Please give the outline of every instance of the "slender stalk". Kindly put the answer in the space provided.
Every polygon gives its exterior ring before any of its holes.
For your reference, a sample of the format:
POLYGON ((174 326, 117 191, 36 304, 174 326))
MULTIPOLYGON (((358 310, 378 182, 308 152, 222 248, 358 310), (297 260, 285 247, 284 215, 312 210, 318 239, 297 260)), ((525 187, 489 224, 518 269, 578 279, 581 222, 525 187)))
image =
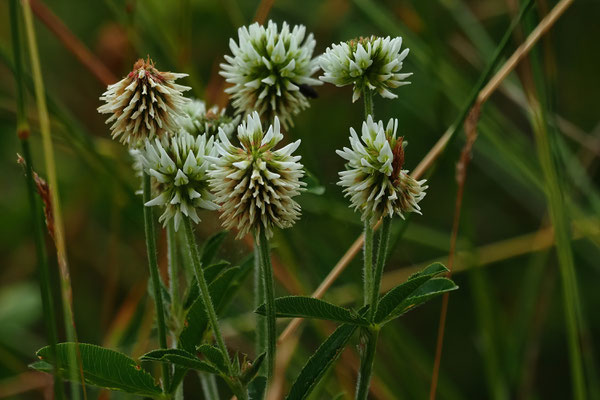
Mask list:
MULTIPOLYGON (((457 190, 454 212, 447 266, 449 271, 447 275, 449 279, 453 271, 456 253, 456 247, 459 229, 461 212, 468 166, 471 159, 472 149, 477 137, 477 125, 479 117, 480 107, 478 102, 474 107, 465 123, 465 130, 466 138, 456 170, 457 190)), ((430 400, 434 400, 436 395, 440 367, 445 333, 445 327, 448 310, 449 300, 449 293, 444 293, 442 303, 438 328, 438 334, 436 344, 436 351, 435 355, 429 396, 430 400)))
MULTIPOLYGON (((54 225, 50 227, 53 232, 60 274, 61 293, 63 301, 63 311, 66 335, 68 341, 78 343, 73 312, 71 280, 69 271, 63 222, 54 154, 50 128, 50 121, 46 102, 46 98, 37 43, 32 14, 28 0, 23 0, 22 5, 30 57, 39 122, 42 139, 46 170, 50 192, 54 225)), ((73 353, 69 355, 69 374, 72 382, 71 389, 73 400, 78 400, 80 396, 78 385, 74 382, 79 379, 83 382, 83 369, 78 345, 73 353)), ((83 395, 85 400, 87 397, 84 382, 82 383, 83 395)))
MULTIPOLYGON (((168 349, 167 342, 164 306, 162 296, 161 283, 158 266, 156 244, 156 235, 152 208, 144 206, 144 213, 145 233, 147 253, 151 281, 152 283, 157 318, 158 336, 160 349, 168 349)), ((150 176, 144 172, 143 175, 143 204, 151 200, 151 189, 150 176)), ((168 364, 162 362, 163 384, 163 391, 166 393, 170 385, 170 370, 168 364)))
POLYGON ((371 306, 369 310, 369 320, 373 321, 377 310, 379 298, 379 294, 383 272, 385 264, 390 235, 390 232, 392 217, 384 217, 382 220, 382 226, 380 230, 380 237, 378 247, 376 265, 374 270, 373 283, 370 294, 370 302, 371 306))
POLYGON ((370 115, 374 118, 374 114, 373 95, 373 91, 367 88, 364 92, 363 95, 364 99, 365 119, 370 115))
POLYGON ((39 272, 39 281, 41 294, 43 314, 45 320, 46 336, 51 349, 51 356, 56 362, 56 368, 53 372, 54 376, 54 393, 56 398, 60 400, 65 398, 65 394, 60 371, 61 365, 58 358, 54 357, 56 345, 58 342, 58 337, 54 305, 52 300, 53 296, 50 279, 50 274, 44 240, 43 217, 41 210, 41 206, 35 196, 35 184, 33 178, 32 158, 30 151, 28 139, 21 139, 22 150, 25 163, 28 198, 32 215, 35 246, 39 272))
MULTIPOLYGON (((377 257, 375 270, 373 269, 374 251, 373 240, 374 232, 374 228, 371 224, 370 218, 366 218, 364 225, 364 265, 363 269, 364 289, 364 305, 370 304, 369 315, 371 321, 374 317, 378 300, 378 296, 385 255, 377 257), (380 260, 382 265, 379 268, 380 260)), ((364 349, 361 355, 361 359, 357 383, 355 399, 367 400, 376 350, 379 327, 369 327, 363 331, 364 349)), ((366 89, 363 94, 364 100, 365 120, 370 116, 374 117, 373 94, 372 90, 366 89)), ((384 218, 384 225, 381 230, 378 250, 386 252, 389 239, 389 222, 390 218, 384 218)))
POLYGON ((213 331, 217 345, 226 359, 229 374, 233 376, 231 362, 228 351, 219 328, 217 316, 209 291, 208 285, 205 279, 200 256, 193 230, 191 222, 188 218, 184 218, 184 224, 186 240, 189 254, 191 258, 198 283, 200 295, 204 303, 209 320, 210 325, 213 331))
POLYGON ((363 289, 364 293, 364 305, 369 304, 370 298, 370 293, 372 293, 373 281, 373 241, 374 231, 368 218, 364 223, 364 247, 363 251, 364 255, 364 262, 363 275, 364 285, 363 289))
POLYGON ((179 317, 180 307, 179 266, 180 262, 177 251, 177 245, 176 234, 173 221, 171 221, 167 227, 168 264, 169 278, 169 292, 171 299, 171 315, 179 317))
POLYGON ((567 338, 570 356, 571 371, 573 382, 573 398, 578 400, 587 398, 580 343, 580 328, 577 311, 579 307, 578 303, 577 282, 570 239, 569 223, 565 211, 565 204, 551 149, 543 110, 532 93, 528 93, 529 99, 532 105, 533 123, 538 155, 546 183, 546 189, 551 219, 553 224, 563 289, 564 308, 567 328, 567 338))
POLYGON ((276 322, 274 300, 273 276, 268 240, 262 228, 259 234, 255 236, 255 241, 257 241, 260 252, 260 262, 262 269, 265 304, 267 326, 266 351, 266 356, 267 388, 271 380, 274 375, 274 371, 276 358, 276 322))
MULTIPOLYGON (((369 304, 370 298, 373 288, 373 238, 374 228, 371 224, 368 217, 364 223, 364 241, 363 254, 364 258, 363 271, 363 277, 364 283, 363 287, 364 295, 364 305, 369 304)), ((365 121, 370 114, 374 118, 373 94, 372 90, 366 88, 363 94, 365 119, 365 121)))
MULTIPOLYGON (((255 309, 261 306, 264 302, 264 283, 261 270, 260 253, 260 249, 256 239, 254 242, 254 305, 255 309)), ((256 314, 256 344, 255 342, 256 350, 256 354, 260 354, 264 351, 266 344, 266 338, 267 322, 265 317, 260 315, 256 314)))
POLYGON ((379 332, 379 327, 370 327, 363 331, 365 343, 364 351, 361 355, 361 360, 359 372, 355 400, 367 400, 368 396, 374 361, 379 332))
MULTIPOLYGON (((368 296, 371 307, 369 308, 368 319, 373 322, 376 314, 379 298, 379 293, 383 271, 385 264, 390 235, 391 217, 384 217, 382 220, 382 226, 379 233, 379 239, 375 269, 373 271, 371 287, 369 289, 368 296)), ((379 332, 379 326, 371 326, 364 331, 365 350, 361 355, 361 361, 358 378, 355 400, 366 400, 368 395, 377 343, 379 332)))
POLYGON ((57 364, 53 374, 54 380, 54 397, 60 400, 65 398, 64 389, 60 372, 61 364, 55 356, 58 337, 56 321, 47 255, 45 245, 45 236, 43 227, 41 206, 37 200, 33 171, 34 171, 29 142, 30 129, 27 120, 25 106, 25 87, 21 49, 20 26, 18 8, 18 0, 10 0, 11 33, 13 52, 14 57, 17 101, 17 135, 20 141, 25 162, 26 180, 27 191, 32 221, 38 269, 43 312, 45 323, 46 335, 50 348, 51 358, 55 359, 57 364))

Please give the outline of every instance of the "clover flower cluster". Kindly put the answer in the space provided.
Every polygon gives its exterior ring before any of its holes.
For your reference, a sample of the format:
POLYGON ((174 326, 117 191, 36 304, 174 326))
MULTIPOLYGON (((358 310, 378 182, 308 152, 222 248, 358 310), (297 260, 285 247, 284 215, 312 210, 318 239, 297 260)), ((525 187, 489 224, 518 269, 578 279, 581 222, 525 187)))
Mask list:
POLYGON ((292 155, 300 144, 300 139, 277 150, 273 149, 283 138, 280 129, 279 119, 275 117, 274 122, 265 133, 262 127, 259 114, 255 111, 238 128, 237 137, 240 143, 239 147, 232 144, 223 130, 219 130, 220 142, 216 144, 220 157, 213 159, 215 167, 209 171, 211 188, 215 191, 216 200, 221 206, 223 224, 227 229, 238 228, 238 238, 253 230, 258 236, 263 230, 266 236, 271 238, 273 227, 285 228, 290 227, 300 217, 300 206, 293 198, 300 194, 306 184, 300 180, 304 174, 303 167, 299 162, 301 157, 292 155))
POLYGON ((345 195, 350 198, 351 203, 354 208, 362 213, 362 220, 368 220, 373 226, 382 216, 389 216, 398 215, 403 218, 405 213, 410 212, 422 213, 418 204, 425 196, 425 180, 417 181, 409 175, 407 170, 403 170, 405 143, 402 137, 397 138, 396 134, 398 123, 397 119, 390 119, 385 129, 382 120, 376 124, 370 115, 362 125, 360 138, 355 130, 350 127, 350 142, 351 148, 345 147, 341 150, 337 150, 337 154, 348 161, 346 170, 339 173, 340 177, 338 185, 343 186, 345 195))
POLYGON ((222 63, 220 73, 232 86, 224 91, 232 95, 234 107, 241 113, 248 115, 256 111, 266 121, 271 122, 277 115, 285 129, 293 125, 292 117, 309 106, 307 97, 312 95, 311 85, 321 85, 320 81, 311 77, 319 68, 317 60, 312 57, 316 42, 312 34, 306 35, 306 28, 300 24, 291 29, 285 21, 279 31, 276 23, 269 21, 266 27, 255 23, 247 27, 241 27, 238 31, 238 42, 230 40, 231 56, 225 56, 226 63, 222 63))
MULTIPOLYGON (((238 146, 229 141, 241 117, 231 118, 217 106, 208 109, 203 101, 186 99, 182 93, 191 88, 174 83, 185 74, 158 71, 150 60, 138 60, 127 76, 107 89, 100 99, 105 102, 97 111, 108 114, 113 138, 129 145, 138 167, 153 177, 155 197, 145 205, 165 207, 159 220, 165 224, 172 219, 177 230, 184 217, 199 223, 198 209, 220 210, 224 227, 237 229, 240 237, 251 231, 271 236, 274 227, 289 228, 300 216, 300 207, 294 199, 306 186, 301 180, 304 173, 300 157, 293 154, 300 144, 299 140, 275 150, 281 140, 280 121, 285 127, 292 124, 291 117, 308 106, 309 86, 322 83, 311 77, 320 67, 325 71, 320 80, 340 86, 353 84, 353 102, 367 91, 375 91, 387 98, 398 97, 389 90, 409 82, 404 81, 410 74, 400 72, 409 49, 401 50, 402 39, 369 37, 333 45, 317 59, 312 57, 316 41, 303 26, 278 25, 271 21, 265 27, 256 23, 238 30, 238 42, 230 40, 231 56, 227 56, 220 72, 232 86, 226 90, 232 94, 233 106, 248 117, 237 128, 238 146), (274 122, 263 130, 261 119, 274 122)), ((381 120, 376 124, 370 115, 362 126, 361 137, 350 128, 350 147, 337 152, 348 161, 347 170, 340 173, 340 182, 353 207, 373 224, 381 217, 420 211, 419 203, 425 195, 425 181, 415 181, 402 167, 404 156, 403 138, 396 138, 398 121, 392 118, 385 129, 381 120)))
POLYGON ((178 125, 184 130, 194 136, 205 134, 212 136, 216 136, 221 127, 229 138, 241 120, 239 116, 233 118, 227 115, 224 108, 220 108, 215 105, 208 109, 204 101, 196 99, 193 99, 182 107, 182 114, 178 119, 178 125))
MULTIPOLYGON (((215 210, 221 208, 225 228, 238 228, 240 237, 252 230, 259 235, 262 230, 271 237, 273 227, 290 227, 300 215, 300 206, 292 198, 300 193, 304 184, 300 179, 304 174, 299 156, 291 155, 300 144, 299 140, 278 150, 273 149, 282 139, 279 119, 275 116, 273 125, 264 133, 258 112, 254 112, 238 129, 239 148, 232 145, 229 139, 240 118, 232 118, 226 115, 224 110, 217 107, 207 108, 203 101, 185 99, 181 93, 189 88, 172 83, 176 79, 186 75, 158 72, 150 61, 139 60, 129 75, 115 85, 110 85, 101 98, 107 103, 99 108, 100 113, 112 113, 107 122, 116 121, 111 128, 114 137, 129 145, 129 150, 134 159, 134 169, 152 176, 154 196, 145 206, 160 206, 165 209, 158 220, 165 225, 172 220, 177 231, 185 217, 196 223, 200 221, 198 211, 202 209, 215 210)), ((286 24, 281 33, 290 46, 289 35, 293 35, 292 46, 296 46, 295 40, 304 35, 303 29, 297 28, 290 34, 286 24)), ((277 43, 285 42, 280 38, 277 43)))
POLYGON ((403 80, 409 77, 413 73, 401 73, 403 62, 409 51, 408 47, 401 52, 402 37, 391 38, 389 37, 383 38, 372 36, 365 38, 361 38, 331 45, 319 59, 319 64, 325 74, 319 77, 324 82, 331 83, 339 87, 347 85, 353 85, 353 93, 352 102, 358 100, 365 90, 374 90, 383 97, 392 99, 398 97, 389 90, 411 83, 403 80))
POLYGON ((154 141, 146 140, 144 149, 139 154, 143 167, 156 181, 155 190, 159 194, 144 205, 149 206, 164 206, 164 211, 158 220, 165 225, 173 218, 175 230, 178 230, 184 216, 189 218, 197 224, 200 220, 196 209, 216 210, 219 206, 214 202, 215 196, 209 191, 208 172, 211 165, 211 157, 217 156, 217 149, 214 138, 204 134, 195 137, 182 129, 178 134, 171 137, 167 141, 156 139, 154 141))
POLYGON ((123 143, 133 147, 141 145, 145 139, 151 139, 155 136, 160 136, 177 130, 177 118, 181 113, 182 108, 189 100, 183 96, 183 92, 189 90, 189 87, 176 84, 175 80, 187 76, 187 74, 158 71, 150 59, 145 60, 141 59, 134 64, 133 69, 127 76, 115 84, 109 85, 106 91, 99 99, 106 103, 99 107, 98 112, 111 115, 105 122, 110 125, 113 139, 118 139, 123 143))

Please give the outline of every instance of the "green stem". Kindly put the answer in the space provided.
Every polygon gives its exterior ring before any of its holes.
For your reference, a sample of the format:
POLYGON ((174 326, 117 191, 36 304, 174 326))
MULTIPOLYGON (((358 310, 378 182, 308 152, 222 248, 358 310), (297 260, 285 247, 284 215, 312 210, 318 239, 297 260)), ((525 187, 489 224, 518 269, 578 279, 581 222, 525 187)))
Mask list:
POLYGON ((376 264, 373 277, 373 282, 370 294, 370 302, 371 306, 369 310, 369 320, 373 322, 377 310, 379 298, 379 293, 381 284, 381 280, 386 260, 387 251, 390 235, 390 230, 392 218, 390 217, 383 217, 380 232, 377 255, 376 264))
MULTIPOLYGON (((71 381, 71 393, 73 400, 78 400, 80 396, 80 390, 75 381, 79 380, 83 381, 83 369, 80 355, 73 311, 72 289, 67 254, 64 225, 62 215, 57 174, 47 105, 41 65, 33 20, 32 12, 28 1, 22 1, 22 5, 25 28, 29 51, 32 74, 41 135, 47 176, 50 193, 51 209, 53 221, 52 229, 60 275, 60 284, 66 337, 68 341, 77 343, 76 349, 69 351, 68 375, 71 381)), ((81 385, 84 400, 87 399, 85 384, 81 385)), ((25 103, 21 103, 18 107, 23 107, 25 103)))
MULTIPOLYGON (((255 239, 254 246, 254 304, 255 310, 264 303, 264 283, 261 271, 260 253, 260 249, 257 241, 255 239)), ((256 329, 256 354, 264 353, 267 325, 266 317, 256 314, 256 320, 257 324, 256 329)))
POLYGON ((370 298, 370 293, 372 292, 373 282, 373 227, 371 226, 370 219, 366 218, 364 225, 364 246, 363 250, 364 256, 364 262, 363 275, 364 285, 363 289, 364 293, 364 305, 369 304, 370 298))
POLYGON ((553 157, 543 111, 536 98, 530 95, 533 114, 533 123, 538 155, 543 172, 546 186, 546 193, 549 205, 551 219, 553 224, 562 283, 564 306, 567 330, 567 335, 570 357, 570 364, 573 383, 573 398, 579 400, 586 398, 586 391, 580 344, 580 328, 578 317, 579 302, 577 288, 577 281, 571 245, 570 230, 570 225, 565 214, 565 203, 553 157))
POLYGON ((372 327, 366 329, 363 331, 365 343, 364 353, 361 354, 361 362, 359 372, 355 400, 367 400, 376 350, 379 332, 379 327, 372 327))
POLYGON ((267 327, 266 367, 267 375, 267 388, 274 374, 276 355, 276 321, 274 301, 274 289, 272 269, 268 240, 262 228, 259 234, 255 236, 255 241, 258 241, 258 245, 260 250, 260 262, 262 269, 267 327))
POLYGON ((176 234, 173 221, 171 221, 167 227, 167 236, 168 258, 169 284, 169 291, 171 299, 171 314, 176 317, 179 317, 180 306, 179 268, 179 259, 177 251, 177 245, 176 234))
POLYGON ((191 220, 188 218, 184 218, 184 225, 188 250, 193 264, 199 288, 200 295, 202 298, 209 320, 210 325, 216 340, 218 346, 227 361, 227 365, 230 376, 233 376, 233 372, 231 362, 228 351, 219 328, 217 316, 210 294, 208 285, 205 279, 200 256, 193 230, 191 220))
POLYGON ((41 294, 43 314, 44 315, 46 332, 47 339, 50 345, 51 358, 56 360, 57 365, 54 371, 54 391, 56 399, 64 399, 65 395, 60 372, 60 364, 58 358, 54 357, 58 337, 54 305, 52 300, 53 296, 51 287, 50 276, 47 257, 44 240, 43 217, 41 210, 41 206, 35 196, 35 184, 33 180, 33 172, 32 161, 28 139, 21 140, 23 155, 25 160, 26 176, 28 196, 33 222, 34 237, 39 273, 39 281, 41 294))
MULTIPOLYGON (((381 276, 381 270, 378 274, 378 267, 374 272, 373 267, 374 252, 373 241, 374 232, 370 218, 366 218, 364 224, 364 245, 363 250, 364 256, 363 277, 364 305, 372 304, 369 310, 369 317, 374 316, 374 310, 377 304, 378 296, 372 293, 378 293, 381 276)), ((361 355, 361 360, 356 391, 356 399, 367 399, 376 349, 379 328, 369 328, 364 331, 365 346, 364 351, 361 355)), ((373 91, 366 88, 363 94, 364 102, 365 120, 371 115, 374 119, 373 91)), ((385 246, 387 249, 387 243, 389 239, 389 227, 386 236, 385 246)), ((381 249, 382 244, 380 239, 379 249, 381 249)), ((379 261, 380 257, 376 260, 379 261)))
MULTIPOLYGON (((160 348, 167 349, 166 328, 164 306, 162 296, 162 291, 157 259, 156 240, 156 234, 154 224, 153 211, 151 207, 144 206, 144 211, 145 233, 147 253, 150 274, 153 290, 157 318, 158 336, 160 348)), ((143 200, 144 204, 151 200, 151 189, 150 176, 144 172, 143 175, 143 200)), ((162 362, 163 382, 163 391, 166 393, 170 385, 170 370, 168 364, 162 362)))
MULTIPOLYGON (((369 300, 367 304, 372 305, 369 309, 368 319, 373 322, 376 314, 379 298, 379 293, 382 275, 386 259, 388 245, 390 237, 391 217, 383 217, 382 222, 382 226, 379 233, 379 238, 377 255, 375 268, 370 278, 371 282, 368 293, 369 300)), ((368 395, 379 332, 379 326, 372 326, 363 331, 364 335, 365 346, 364 351, 361 355, 361 361, 358 378, 356 393, 356 400, 366 400, 368 395)), ((367 252, 365 243, 365 258, 370 257, 372 262, 372 257, 373 253, 371 244, 371 251, 367 252)), ((365 241, 369 232, 369 222, 365 226, 365 241)), ((370 234, 372 242, 372 227, 370 234)), ((365 259, 365 265, 367 264, 365 259)))
POLYGON ((364 99, 365 117, 365 121, 370 114, 374 119, 373 93, 373 91, 367 88, 366 88, 363 94, 364 99))
POLYGON ((58 341, 58 337, 53 299, 47 255, 45 245, 45 237, 43 225, 43 216, 40 205, 36 197, 36 190, 33 175, 33 163, 28 139, 29 135, 29 128, 26 115, 25 104, 25 88, 21 50, 20 27, 18 11, 18 0, 10 0, 11 32, 15 69, 17 104, 17 135, 20 140, 25 164, 27 193, 31 212, 38 269, 43 312, 47 339, 50 346, 50 352, 51 358, 56 360, 57 364, 53 374, 54 380, 54 397, 60 400, 65 398, 64 389, 60 372, 61 366, 54 354, 58 341))

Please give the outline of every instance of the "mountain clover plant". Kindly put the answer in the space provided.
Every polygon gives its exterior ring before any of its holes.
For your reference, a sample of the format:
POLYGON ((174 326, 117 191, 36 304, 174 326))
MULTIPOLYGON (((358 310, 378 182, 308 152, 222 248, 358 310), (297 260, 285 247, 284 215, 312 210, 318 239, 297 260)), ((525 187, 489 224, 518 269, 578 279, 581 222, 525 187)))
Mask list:
POLYGON ((385 123, 374 118, 373 93, 392 100, 398 96, 392 90, 406 84, 411 73, 403 73, 403 62, 410 51, 402 48, 402 38, 362 37, 330 46, 322 55, 314 58, 315 38, 302 26, 278 25, 271 21, 265 26, 256 23, 238 30, 238 41, 230 39, 231 54, 221 66, 221 74, 230 85, 225 91, 232 97, 233 115, 216 106, 208 108, 202 100, 186 98, 183 93, 191 88, 174 82, 188 75, 160 71, 149 58, 138 60, 125 78, 107 88, 98 111, 107 115, 112 137, 128 147, 133 158, 132 170, 140 175, 150 282, 149 291, 154 302, 159 347, 136 359, 116 351, 91 344, 59 343, 52 352, 47 346, 37 352, 39 360, 31 366, 40 371, 59 373, 94 386, 157 399, 183 398, 183 379, 190 370, 198 372, 208 397, 230 398, 216 389, 215 378, 222 379, 238 400, 265 398, 276 371, 277 318, 312 318, 336 322, 338 327, 310 356, 290 387, 286 399, 305 399, 346 347, 357 337, 360 359, 355 399, 367 399, 380 330, 390 322, 436 296, 458 288, 451 280, 440 276, 448 270, 439 262, 431 265, 381 296, 380 292, 393 220, 421 212, 420 201, 426 196, 426 180, 416 181, 404 167, 406 140, 398 134, 400 122, 393 117, 385 123), (346 163, 338 184, 364 223, 363 304, 357 311, 306 296, 275 297, 270 241, 277 229, 291 228, 301 217, 301 208, 296 198, 307 190, 306 173, 297 152, 302 140, 289 141, 292 118, 308 107, 316 85, 324 83, 353 87, 352 103, 362 97, 366 114, 359 133, 350 127, 349 146, 336 152, 346 163), (219 320, 232 297, 254 268, 255 272, 256 354, 251 359, 232 349, 232 343, 227 343, 219 320), (238 240, 250 235, 256 251, 238 267, 214 257, 227 232, 216 232, 200 248, 194 230, 207 212, 217 212, 224 228, 235 232, 238 240), (166 231, 169 284, 164 283, 159 272, 155 208, 161 212, 158 221, 166 231), (77 351, 82 370, 78 378, 67 374, 72 352, 77 351), (163 372, 158 380, 146 368, 152 361, 160 364, 163 372), (313 78, 320 68, 324 75, 313 78))

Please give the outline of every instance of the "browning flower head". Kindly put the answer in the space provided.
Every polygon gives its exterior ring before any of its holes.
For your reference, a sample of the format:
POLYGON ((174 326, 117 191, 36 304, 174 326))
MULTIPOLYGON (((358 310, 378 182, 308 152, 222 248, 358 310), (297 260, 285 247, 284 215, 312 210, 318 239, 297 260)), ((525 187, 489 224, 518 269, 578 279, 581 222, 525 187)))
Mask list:
POLYGON ((316 58, 312 57, 316 41, 310 33, 305 39, 306 29, 303 25, 294 26, 291 30, 288 24, 284 22, 279 32, 276 22, 269 21, 266 27, 255 23, 247 27, 241 27, 238 31, 238 44, 232 38, 229 45, 233 56, 225 56, 226 63, 222 63, 220 73, 228 82, 234 85, 225 91, 232 94, 233 104, 237 111, 248 115, 256 111, 267 121, 271 121, 277 115, 285 128, 294 124, 291 117, 309 106, 306 94, 310 94, 310 86, 323 84, 320 81, 311 77, 319 68, 316 58))
POLYGON ((232 145, 222 129, 218 130, 220 142, 216 144, 220 157, 214 159, 215 167, 209 172, 211 186, 216 196, 216 202, 221 205, 223 225, 228 229, 238 228, 238 239, 253 230, 258 235, 262 229, 267 237, 271 237, 273 227, 286 228, 292 226, 300 215, 300 205, 292 198, 299 195, 305 185, 300 179, 304 175, 303 166, 299 162, 300 156, 291 155, 299 147, 300 139, 277 150, 273 149, 283 138, 280 129, 279 119, 275 117, 274 122, 265 134, 261 125, 259 114, 255 112, 237 128, 240 147, 232 145))
POLYGON ((332 45, 319 59, 319 64, 325 73, 319 77, 322 81, 334 84, 339 87, 347 85, 354 85, 352 102, 359 99, 364 90, 373 90, 386 98, 395 98, 398 96, 388 90, 411 83, 403 80, 409 77, 413 73, 400 73, 403 65, 403 61, 410 51, 407 47, 401 53, 402 37, 391 38, 389 37, 383 38, 372 36, 365 38, 360 38, 332 45))
POLYGON ((177 84, 174 80, 187 76, 187 74, 166 72, 161 72, 156 69, 153 62, 149 58, 146 60, 140 59, 134 64, 133 69, 127 76, 118 82, 108 86, 107 91, 99 98, 106 103, 98 108, 99 113, 111 114, 105 123, 110 124, 113 139, 119 138, 120 142, 135 147, 142 145, 145 139, 150 139, 167 133, 173 133, 177 131, 176 119, 181 113, 181 108, 188 100, 181 94, 191 88, 177 84))
POLYGON ((153 179, 154 183, 153 188, 158 195, 144 205, 149 206, 164 206, 165 210, 158 220, 165 225, 173 218, 176 231, 178 229, 183 217, 188 217, 197 224, 200 220, 197 213, 198 209, 217 210, 218 206, 214 202, 214 196, 209 190, 208 171, 212 163, 211 158, 218 155, 214 138, 204 134, 195 137, 181 129, 177 134, 165 140, 154 139, 153 141, 146 140, 144 148, 137 151, 137 155, 142 164, 144 169, 153 179))
POLYGON ((396 214, 404 219, 404 213, 411 212, 421 213, 418 203, 423 199, 427 188, 424 184, 426 180, 417 181, 409 175, 407 170, 402 170, 404 159, 404 148, 406 144, 402 137, 396 138, 397 127, 398 123, 397 119, 390 119, 385 129, 382 121, 375 123, 370 115, 362 126, 362 134, 360 139, 354 129, 350 127, 350 141, 351 147, 336 151, 338 155, 347 160, 346 170, 339 173, 340 177, 338 185, 343 186, 345 195, 350 197, 351 203, 355 210, 361 210, 363 221, 368 219, 373 226, 384 214, 390 217, 396 214))

